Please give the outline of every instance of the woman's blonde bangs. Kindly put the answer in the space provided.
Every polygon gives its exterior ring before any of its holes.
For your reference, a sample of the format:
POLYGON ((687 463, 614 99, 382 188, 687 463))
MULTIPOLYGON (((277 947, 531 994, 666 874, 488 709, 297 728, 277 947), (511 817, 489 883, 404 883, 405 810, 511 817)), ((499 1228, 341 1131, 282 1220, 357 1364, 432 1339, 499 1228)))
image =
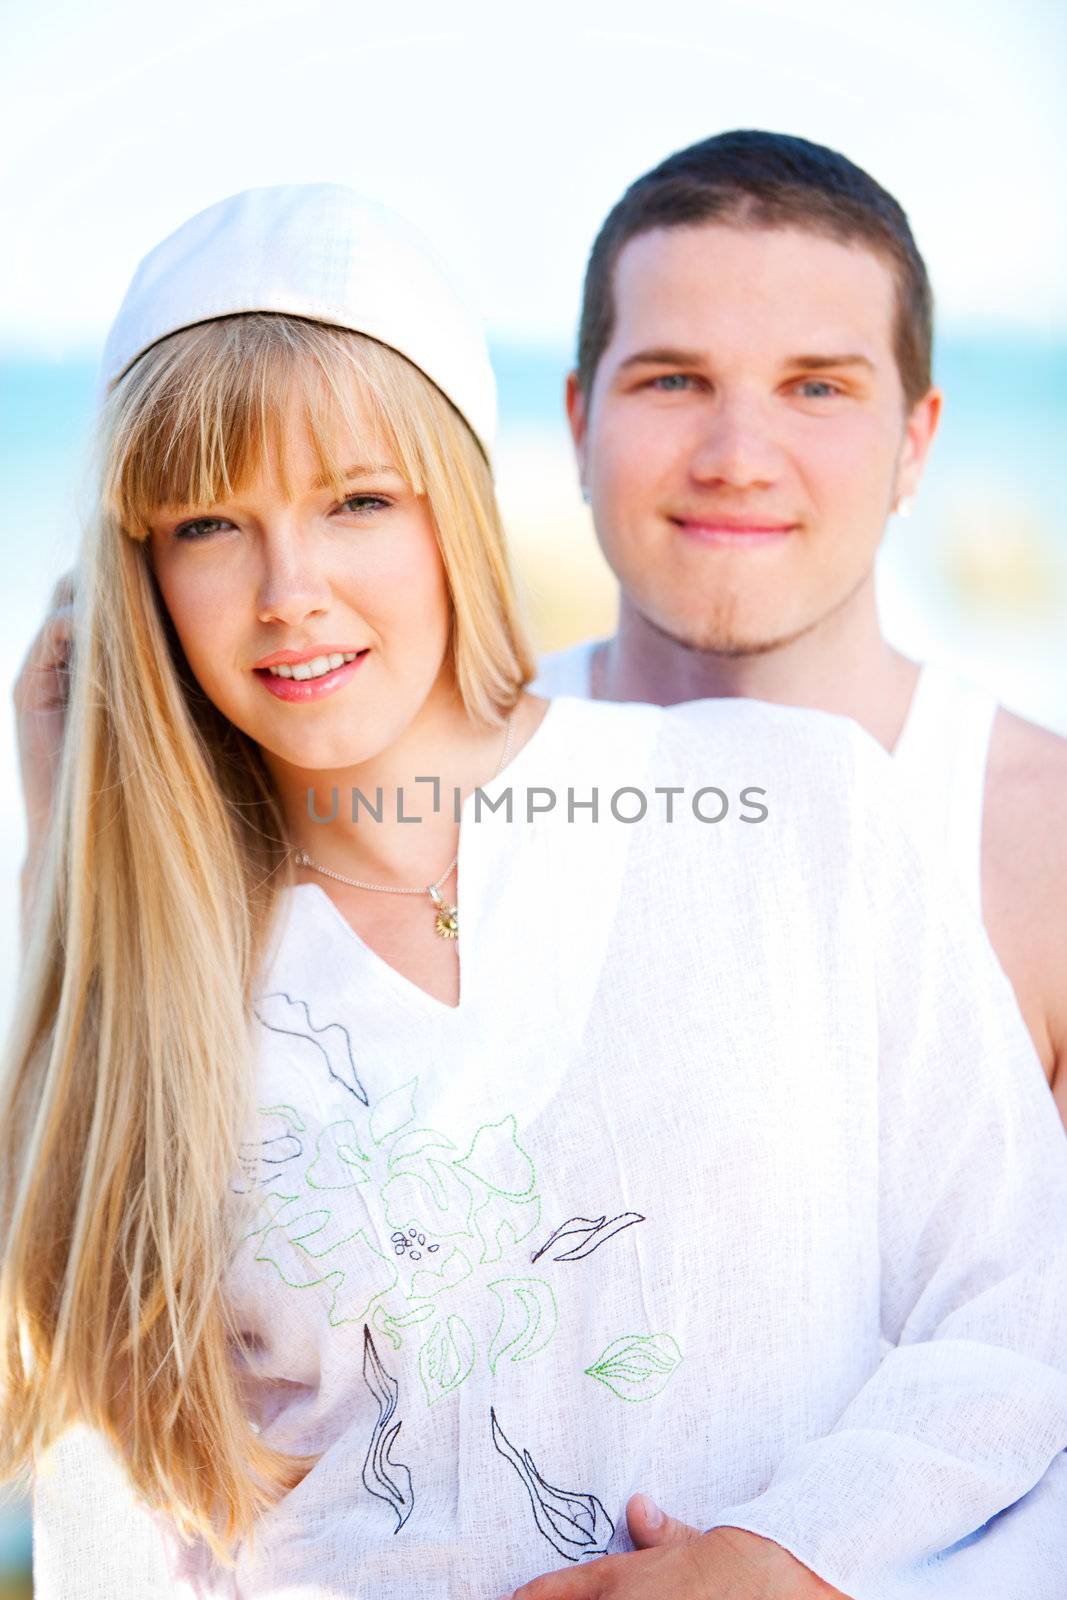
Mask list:
POLYGON ((246 491, 268 462, 272 479, 287 497, 301 489, 292 479, 286 433, 296 423, 311 445, 320 482, 340 494, 351 459, 339 447, 341 437, 355 438, 372 431, 364 446, 367 462, 383 450, 417 494, 425 491, 420 439, 407 420, 421 409, 418 376, 401 357, 367 337, 290 316, 256 313, 218 319, 179 331, 149 349, 121 380, 104 413, 104 431, 113 440, 104 486, 104 504, 130 538, 144 541, 160 508, 202 509, 228 501, 246 491))

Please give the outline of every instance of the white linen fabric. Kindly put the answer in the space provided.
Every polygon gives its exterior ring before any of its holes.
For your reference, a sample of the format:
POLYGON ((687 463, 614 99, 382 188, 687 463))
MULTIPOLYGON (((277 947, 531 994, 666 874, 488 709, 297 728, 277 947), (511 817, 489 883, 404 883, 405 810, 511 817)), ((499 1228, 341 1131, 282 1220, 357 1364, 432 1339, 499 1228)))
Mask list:
MULTIPOLYGON (((997 701, 989 691, 966 681, 941 662, 922 662, 903 728, 892 753, 905 803, 914 807, 909 825, 916 839, 954 874, 977 913, 981 908, 981 839, 987 760, 997 701)), ((561 694, 590 699, 592 654, 603 641, 593 638, 542 658, 531 691, 549 698, 561 694)))
POLYGON ((289 890, 254 1005, 262 1108, 235 1181, 234 1205, 255 1205, 227 1285, 255 1355, 245 1379, 263 1435, 281 1448, 323 1452, 315 1468, 263 1520, 231 1576, 142 1514, 145 1582, 134 1589, 105 1552, 125 1537, 123 1496, 84 1484, 85 1522, 68 1511, 79 1449, 37 1481, 41 1600, 164 1594, 284 1600, 491 1600, 542 1572, 629 1548, 623 1506, 637 1488, 698 1528, 732 1524, 776 1540, 854 1600, 972 1595, 955 1574, 996 1576, 998 1600, 1052 1600, 1062 1582, 1067 1505, 1063 1471, 1034 1488, 1067 1445, 1067 1142, 1010 988, 969 908, 932 871, 897 822, 884 752, 846 720, 734 700, 662 708, 558 698, 529 742, 484 792, 500 809, 464 805, 459 861, 461 1000, 454 1009, 432 999, 366 947, 316 883, 289 890), (598 791, 599 815, 567 809, 598 791))

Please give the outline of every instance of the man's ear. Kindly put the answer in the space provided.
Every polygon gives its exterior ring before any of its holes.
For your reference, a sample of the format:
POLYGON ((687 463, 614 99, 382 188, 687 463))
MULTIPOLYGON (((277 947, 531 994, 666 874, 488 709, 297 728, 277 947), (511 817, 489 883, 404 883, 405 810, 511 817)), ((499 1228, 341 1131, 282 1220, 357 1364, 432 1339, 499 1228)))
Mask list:
POLYGON ((897 469, 895 493, 897 499, 914 497, 918 490, 926 459, 940 420, 943 404, 943 395, 940 389, 932 388, 917 403, 908 416, 897 469))
POLYGON ((565 401, 566 411, 574 446, 580 482, 584 490, 586 482, 587 401, 579 383, 577 371, 573 370, 567 375, 565 401))

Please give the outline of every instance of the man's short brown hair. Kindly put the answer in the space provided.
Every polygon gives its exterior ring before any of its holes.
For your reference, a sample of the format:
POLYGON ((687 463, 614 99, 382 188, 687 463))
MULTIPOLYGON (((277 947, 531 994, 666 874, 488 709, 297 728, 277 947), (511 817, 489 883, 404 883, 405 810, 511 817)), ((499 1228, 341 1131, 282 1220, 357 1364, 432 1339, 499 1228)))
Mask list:
POLYGON ((672 155, 633 183, 608 215, 594 243, 586 270, 579 332, 578 381, 587 398, 615 325, 614 272, 621 251, 634 238, 651 230, 715 222, 757 228, 797 227, 844 242, 862 241, 889 263, 896 281, 895 354, 908 408, 914 406, 931 387, 933 302, 928 275, 901 205, 864 171, 837 152, 797 137, 756 130, 738 130, 713 136, 672 155))

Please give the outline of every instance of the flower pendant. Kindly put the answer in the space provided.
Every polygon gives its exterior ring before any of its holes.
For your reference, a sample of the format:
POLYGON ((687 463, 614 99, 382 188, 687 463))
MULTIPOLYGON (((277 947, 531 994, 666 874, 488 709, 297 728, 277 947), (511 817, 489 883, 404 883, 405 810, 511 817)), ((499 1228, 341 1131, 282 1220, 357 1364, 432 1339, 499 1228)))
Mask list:
POLYGON ((436 909, 435 924, 435 930, 438 935, 447 939, 456 939, 458 935, 458 907, 450 906, 445 903, 437 890, 430 888, 429 893, 436 909))

